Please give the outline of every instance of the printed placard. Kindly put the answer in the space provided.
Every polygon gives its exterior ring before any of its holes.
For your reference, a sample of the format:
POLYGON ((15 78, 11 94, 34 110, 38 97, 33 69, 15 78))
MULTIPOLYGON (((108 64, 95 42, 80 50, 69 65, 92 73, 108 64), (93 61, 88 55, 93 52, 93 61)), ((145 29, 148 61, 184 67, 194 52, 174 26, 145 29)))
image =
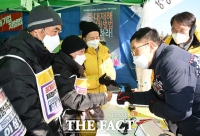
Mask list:
POLYGON ((77 78, 75 82, 75 89, 79 95, 80 94, 86 95, 87 93, 87 79, 85 78, 77 78))
POLYGON ((41 104, 44 118, 47 123, 51 122, 51 121, 57 117, 59 117, 62 112, 63 108, 61 102, 58 92, 56 84, 54 78, 54 76, 51 65, 50 67, 43 71, 37 74, 36 75, 37 82, 40 99, 41 104))
POLYGON ((22 123, 15 111, 11 104, 5 95, 5 94, 2 88, 0 88, 0 136, 24 136, 26 132, 26 128, 25 127, 22 123))

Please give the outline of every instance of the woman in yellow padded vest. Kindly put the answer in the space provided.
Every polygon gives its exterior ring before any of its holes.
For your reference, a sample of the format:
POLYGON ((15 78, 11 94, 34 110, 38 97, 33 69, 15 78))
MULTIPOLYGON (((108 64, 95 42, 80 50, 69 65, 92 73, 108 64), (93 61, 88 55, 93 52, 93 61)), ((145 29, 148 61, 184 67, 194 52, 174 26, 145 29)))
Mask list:
POLYGON ((88 47, 85 52, 86 57, 86 61, 84 62, 85 70, 85 74, 87 78, 87 82, 88 92, 91 93, 96 93, 103 92, 107 91, 106 85, 109 85, 109 81, 107 82, 106 83, 107 80, 101 82, 100 77, 105 76, 105 79, 111 80, 115 80, 116 76, 116 72, 114 68, 113 63, 108 52, 110 50, 105 46, 103 45, 99 42, 100 38, 100 31, 99 26, 92 22, 81 21, 80 24, 80 28, 82 32, 82 36, 83 40, 87 43, 88 47))
MULTIPOLYGON (((99 26, 92 22, 81 21, 79 26, 82 33, 82 39, 87 43, 88 47, 85 52, 86 59, 84 63, 85 70, 84 71, 85 75, 87 79, 87 93, 95 93, 106 92, 107 90, 106 86, 107 86, 113 82, 115 82, 114 81, 116 77, 116 72, 114 68, 113 63, 108 52, 110 50, 105 46, 103 45, 99 42, 100 38, 100 31, 99 26)), ((96 135, 97 127, 97 122, 93 125, 95 126, 95 130, 91 131, 87 130, 86 131, 80 130, 79 136, 94 136, 96 135)), ((95 110, 93 111, 99 113, 101 109, 99 107, 99 111, 95 110)), ((91 115, 90 119, 94 119, 95 118, 91 115)), ((87 122, 85 124, 87 127, 87 122)), ((103 113, 103 112, 104 111, 100 112, 103 113)))

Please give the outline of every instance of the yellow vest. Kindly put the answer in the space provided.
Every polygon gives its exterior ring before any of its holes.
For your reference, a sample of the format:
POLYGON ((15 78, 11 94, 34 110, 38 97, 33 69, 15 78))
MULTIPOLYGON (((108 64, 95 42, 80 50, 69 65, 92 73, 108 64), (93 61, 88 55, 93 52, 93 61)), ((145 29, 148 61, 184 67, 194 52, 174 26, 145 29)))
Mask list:
POLYGON ((109 54, 108 53, 108 48, 100 43, 99 44, 98 54, 95 49, 91 47, 88 47, 88 48, 85 52, 86 59, 84 63, 85 68, 85 72, 84 70, 87 80, 87 88, 88 88, 87 92, 90 93, 96 93, 103 92, 107 91, 107 89, 105 85, 103 85, 99 84, 99 77, 101 77, 105 72, 109 77, 110 75, 111 79, 115 80, 116 76, 116 72, 114 68, 113 63, 111 59, 109 54))
MULTIPOLYGON (((190 45, 189 49, 187 51, 194 54, 200 55, 200 45, 196 47, 193 46, 195 45, 190 45)), ((169 45, 172 39, 172 35, 171 35, 167 38, 166 39, 164 42, 165 44, 169 45)), ((198 41, 199 43, 200 41, 200 33, 196 30, 194 34, 196 38, 198 41)))

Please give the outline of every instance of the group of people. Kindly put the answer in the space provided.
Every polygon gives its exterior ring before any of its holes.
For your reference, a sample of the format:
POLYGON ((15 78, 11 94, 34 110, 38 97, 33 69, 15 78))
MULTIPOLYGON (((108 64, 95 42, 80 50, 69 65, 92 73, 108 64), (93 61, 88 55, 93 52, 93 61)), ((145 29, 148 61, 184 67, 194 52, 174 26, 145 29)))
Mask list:
MULTIPOLYGON (((100 29, 95 23, 91 22, 81 21, 80 24, 81 36, 72 35, 65 38, 61 44, 61 50, 57 53, 52 53, 53 49, 60 44, 59 33, 62 29, 62 21, 59 15, 49 6, 40 5, 32 9, 29 14, 27 31, 21 30, 17 36, 13 36, 4 41, 0 48, 0 76, 0 84, 22 122, 27 129, 26 136, 56 136, 62 135, 66 136, 87 135, 96 136, 98 120, 104 117, 101 107, 111 100, 113 94, 107 90, 106 85, 115 84, 116 73, 111 59, 108 53, 109 49, 99 42, 100 36, 100 29), (56 114, 56 118, 50 119, 49 122, 44 118, 44 103, 40 95, 45 85, 55 82, 56 86, 51 86, 46 90, 46 94, 51 91, 55 94, 58 92, 59 96, 53 95, 48 95, 48 98, 52 97, 58 100, 62 104, 61 113, 56 114), (95 130, 90 132, 81 130, 77 131, 75 121, 72 125, 66 122, 68 120, 78 120, 90 119, 95 120, 95 130), (75 84, 77 78, 85 78, 87 81, 87 94, 80 94, 76 89, 75 84), (54 78, 48 80, 52 73, 54 78), (41 73, 45 75, 41 77, 41 73)), ((149 110, 156 115, 165 119, 168 121, 169 129, 175 134, 181 133, 184 136, 200 136, 200 59, 197 54, 200 54, 200 35, 196 30, 196 19, 193 14, 186 12, 175 14, 171 20, 172 34, 166 39, 165 43, 162 42, 156 29, 145 27, 140 29, 134 33, 130 40, 130 45, 133 56, 133 63, 139 67, 145 69, 149 68, 154 70, 154 81, 150 90, 145 92, 120 92, 117 96, 116 103, 123 104, 127 101, 131 104, 138 104, 149 105, 149 110)))
POLYGON ((154 73, 154 78, 151 89, 145 92, 134 92, 136 93, 121 92, 118 94, 117 101, 118 104, 124 104, 125 100, 132 104, 137 104, 148 105, 150 112, 166 120, 168 124, 169 130, 174 133, 174 135, 182 134, 184 136, 200 136, 200 66, 200 35, 196 29, 196 19, 194 15, 188 12, 183 12, 177 14, 172 17, 171 22, 171 29, 172 33, 164 42, 160 40, 159 34, 156 29, 154 29, 147 27, 139 29, 138 31, 134 33, 130 40, 131 51, 133 55, 133 63, 137 66, 143 69, 153 69, 154 73))
POLYGON ((93 136, 96 135, 97 126, 95 130, 87 133, 76 130, 76 124, 74 123, 70 126, 67 120, 87 119, 87 118, 95 120, 95 123, 104 117, 101 107, 103 105, 110 101, 112 97, 112 93, 108 91, 105 85, 108 85, 115 80, 116 74, 112 62, 108 53, 108 48, 99 43, 99 39, 100 29, 95 23, 82 21, 80 23, 80 28, 82 32, 82 36, 81 37, 73 35, 66 37, 61 44, 61 50, 57 53, 52 53, 55 48, 60 44, 59 33, 62 29, 62 21, 59 15, 49 6, 40 5, 32 9, 32 10, 29 14, 27 31, 23 30, 19 31, 18 35, 10 37, 3 42, 1 46, 0 56, 2 56, 0 60, 0 84, 22 122, 27 130, 26 135, 42 136, 71 135, 89 135, 93 136), (87 94, 81 94, 76 90, 75 83, 77 78, 87 78, 87 94), (49 113, 45 112, 43 107, 47 108, 50 106, 49 111, 56 109, 60 102, 62 108, 56 110, 62 111, 55 114, 55 118, 44 119, 44 115, 49 113), (47 97, 44 99, 39 95, 44 92, 47 97), (52 107, 50 104, 56 100, 56 102, 52 107), (48 80, 52 75, 53 72, 53 79, 48 80), (73 130, 69 130, 69 127, 73 127, 73 130), (51 98, 51 102, 47 100, 51 98), (58 93, 59 97, 55 95, 58 93))

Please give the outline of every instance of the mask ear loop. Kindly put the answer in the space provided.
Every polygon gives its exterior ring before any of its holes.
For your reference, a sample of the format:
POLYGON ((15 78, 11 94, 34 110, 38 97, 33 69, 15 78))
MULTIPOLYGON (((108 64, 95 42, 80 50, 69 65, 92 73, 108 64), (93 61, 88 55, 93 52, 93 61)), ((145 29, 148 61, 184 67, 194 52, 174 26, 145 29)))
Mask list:
MULTIPOLYGON (((45 36, 47 35, 43 27, 42 30, 44 32, 45 36)), ((43 40, 41 40, 43 43, 44 44, 43 40)), ((46 49, 48 48, 44 45, 46 48, 46 49)))
POLYGON ((42 42, 43 44, 43 41, 37 31, 36 33, 42 42))
MULTIPOLYGON (((36 32, 36 33, 42 42, 43 44, 43 41, 39 34, 36 32)), ((44 28, 42 28, 42 30, 45 34, 46 36, 45 30, 44 32, 44 28)))
POLYGON ((77 56, 78 56, 75 52, 75 57, 73 59, 74 61, 77 56))
POLYGON ((46 35, 47 35, 43 27, 42 29, 45 34, 46 35))

